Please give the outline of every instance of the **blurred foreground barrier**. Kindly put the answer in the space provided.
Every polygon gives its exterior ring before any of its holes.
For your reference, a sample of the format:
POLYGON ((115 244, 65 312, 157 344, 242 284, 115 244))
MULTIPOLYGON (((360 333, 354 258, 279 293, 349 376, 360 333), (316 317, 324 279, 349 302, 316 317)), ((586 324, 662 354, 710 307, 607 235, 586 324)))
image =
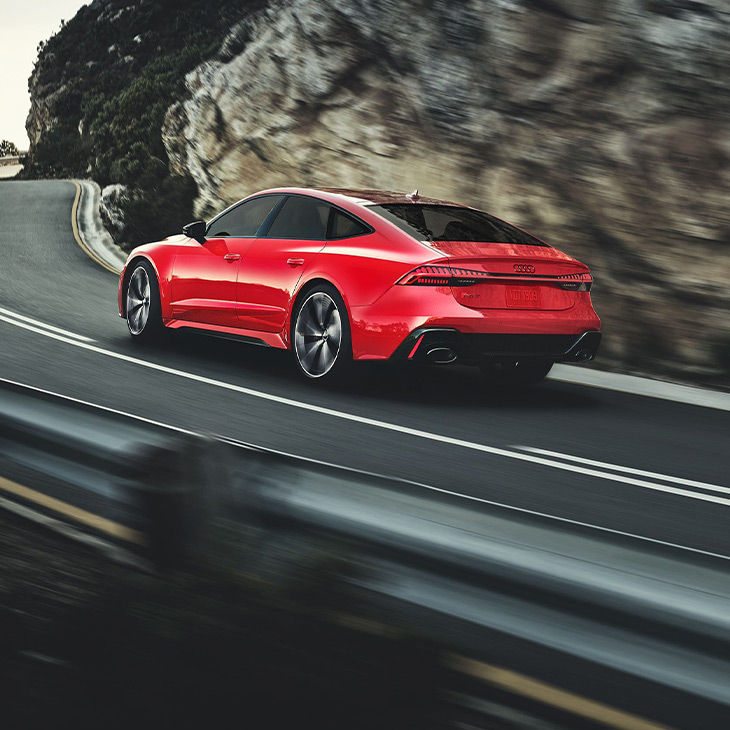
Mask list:
MULTIPOLYGON (((105 532, 110 540, 133 542, 159 565, 175 567, 210 548, 213 523, 222 519, 237 530, 257 532, 261 551, 327 541, 330 551, 346 556, 354 568, 349 580, 360 596, 358 612, 371 620, 420 630, 453 650, 488 660, 507 638, 508 654, 529 646, 528 657, 547 654, 569 658, 572 675, 590 674, 605 684, 622 675, 726 708, 730 701, 730 579, 726 561, 697 556, 676 549, 512 515, 506 511, 482 509, 415 484, 297 458, 222 439, 205 439, 6 383, 0 385, 0 476, 3 484, 20 485, 29 491, 0 489, 0 495, 83 526, 88 531, 105 532), (131 532, 115 532, 111 524, 131 532)), ((241 561, 256 559, 250 552, 241 561)))
POLYGON ((194 552, 209 520, 211 490, 202 487, 211 481, 204 470, 210 466, 208 460, 200 457, 207 442, 199 437, 160 428, 108 411, 3 382, 0 386, 0 475, 3 479, 0 497, 10 497, 42 513, 94 534, 101 534, 115 542, 134 546, 160 565, 171 565, 183 562, 194 552))

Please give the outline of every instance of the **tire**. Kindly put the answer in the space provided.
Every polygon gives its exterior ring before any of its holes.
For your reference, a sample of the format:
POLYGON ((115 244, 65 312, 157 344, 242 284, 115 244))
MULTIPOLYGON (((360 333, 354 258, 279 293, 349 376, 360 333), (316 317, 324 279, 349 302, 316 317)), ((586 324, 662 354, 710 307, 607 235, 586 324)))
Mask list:
POLYGON ((299 372, 309 380, 330 381, 343 375, 348 371, 352 361, 352 351, 350 327, 345 303, 336 288, 326 283, 321 283, 306 291, 297 302, 293 313, 291 335, 292 348, 299 372))
POLYGON ((479 365, 485 379, 485 383, 490 390, 497 391, 517 392, 534 387, 544 380, 553 365, 552 361, 525 359, 521 360, 507 360, 485 361, 479 365))
POLYGON ((155 271, 148 261, 140 261, 135 266, 127 281, 125 296, 125 310, 128 329, 133 338, 140 341, 149 341, 159 338, 164 329, 162 322, 159 289, 155 271))

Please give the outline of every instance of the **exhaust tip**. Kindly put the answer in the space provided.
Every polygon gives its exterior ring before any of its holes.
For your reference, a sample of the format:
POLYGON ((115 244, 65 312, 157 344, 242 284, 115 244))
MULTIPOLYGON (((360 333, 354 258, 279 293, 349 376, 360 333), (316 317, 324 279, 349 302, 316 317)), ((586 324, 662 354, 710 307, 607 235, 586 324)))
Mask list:
POLYGON ((453 362, 458 358, 457 353, 450 348, 446 347, 436 347, 429 350, 426 354, 426 358, 431 362, 438 364, 448 364, 453 362))

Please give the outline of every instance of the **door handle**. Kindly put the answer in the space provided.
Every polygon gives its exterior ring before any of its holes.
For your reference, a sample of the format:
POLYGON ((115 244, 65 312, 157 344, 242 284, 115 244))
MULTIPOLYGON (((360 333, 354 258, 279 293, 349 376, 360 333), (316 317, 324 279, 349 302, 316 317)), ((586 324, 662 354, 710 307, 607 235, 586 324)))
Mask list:
POLYGON ((305 260, 302 258, 289 258, 288 260, 287 258, 287 263, 291 266, 300 266, 304 264, 305 260))
POLYGON ((236 261, 240 259, 240 254, 234 253, 229 253, 224 255, 224 260, 231 262, 236 261))

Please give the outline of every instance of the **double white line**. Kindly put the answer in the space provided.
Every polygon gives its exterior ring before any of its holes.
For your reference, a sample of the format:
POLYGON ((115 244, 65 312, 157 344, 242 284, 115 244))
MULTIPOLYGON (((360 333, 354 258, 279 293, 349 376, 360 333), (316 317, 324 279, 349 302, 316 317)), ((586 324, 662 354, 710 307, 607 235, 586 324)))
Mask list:
POLYGON ((529 446, 514 446, 515 449, 537 455, 532 460, 543 465, 653 490, 669 493, 704 501, 730 506, 730 499, 716 496, 715 493, 730 495, 730 487, 713 484, 605 462, 529 446), (669 485, 673 484, 696 488, 691 490, 669 485), (646 477, 641 479, 635 477, 646 477))
POLYGON ((50 332, 70 337, 81 342, 93 342, 93 339, 43 322, 38 320, 12 311, 0 306, 0 320, 33 331, 43 334, 50 332))

